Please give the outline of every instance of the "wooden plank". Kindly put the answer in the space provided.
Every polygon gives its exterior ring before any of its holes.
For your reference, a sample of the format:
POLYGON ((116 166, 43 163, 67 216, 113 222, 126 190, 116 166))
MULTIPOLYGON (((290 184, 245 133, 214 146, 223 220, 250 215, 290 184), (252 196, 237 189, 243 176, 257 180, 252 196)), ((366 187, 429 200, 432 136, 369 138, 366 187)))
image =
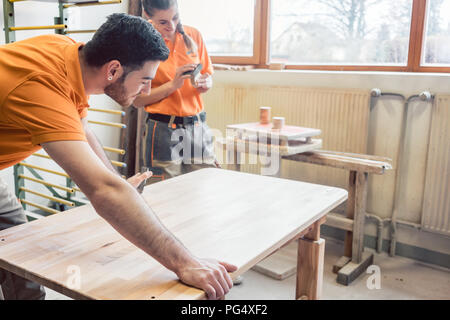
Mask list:
POLYGON ((300 138, 305 138, 315 136, 321 135, 321 130, 312 128, 308 128, 296 126, 292 126, 286 125, 281 129, 273 129, 273 123, 265 124, 261 124, 258 122, 253 122, 251 123, 245 123, 228 125, 226 129, 231 129, 242 134, 254 134, 270 136, 275 136, 282 140, 294 140, 300 138))
POLYGON ((353 219, 346 218, 339 214, 335 213, 331 213, 327 215, 327 220, 326 225, 334 227, 343 230, 349 231, 353 231, 353 226, 354 222, 353 219))
POLYGON ((308 152, 320 149, 322 146, 322 139, 311 139, 309 143, 302 140, 294 141, 291 142, 287 145, 278 145, 259 143, 255 141, 229 138, 227 139, 217 139, 216 144, 220 149, 227 150, 237 150, 240 152, 252 153, 252 154, 265 152, 263 153, 269 155, 273 153, 279 154, 280 156, 295 155, 293 154, 308 152))
MULTIPOLYGON (((252 270, 256 271, 277 280, 283 280, 295 274, 297 269, 297 257, 298 245, 297 241, 292 241, 253 267, 252 270)), ((328 216, 322 218, 296 236, 295 240, 304 237, 311 239, 319 239, 320 227, 328 218, 328 216)))
MULTIPOLYGON (((217 169, 204 169, 147 186, 142 195, 145 200, 162 222, 195 256, 216 258, 237 265, 238 269, 231 277, 237 277, 293 239, 345 200, 348 192, 338 188, 217 169)), ((73 298, 96 299, 199 299, 205 296, 202 291, 181 284, 174 273, 166 269, 152 258, 126 240, 101 218, 97 215, 90 204, 63 212, 59 214, 1 231, 0 238, 0 267, 37 282, 73 298), (69 286, 67 281, 73 274, 67 272, 71 266, 76 266, 80 272, 80 284, 78 288, 69 286)))
POLYGON ((295 274, 296 274, 297 264, 297 256, 298 246, 297 242, 291 242, 291 243, 277 251, 273 254, 262 261, 253 267, 252 270, 277 280, 283 280, 295 274))
POLYGON ((346 256, 343 256, 338 259, 338 260, 333 266, 332 272, 336 274, 347 264, 351 261, 351 258, 346 256))
POLYGON ((359 159, 363 159, 376 161, 383 162, 392 163, 392 159, 391 158, 373 155, 344 152, 333 151, 325 150, 320 150, 315 153, 333 155, 347 157, 351 157, 359 159))
POLYGON ((284 156, 283 155, 283 159, 320 165, 343 169, 354 171, 366 172, 370 173, 379 174, 383 174, 387 170, 393 169, 390 163, 372 160, 332 154, 328 153, 322 153, 318 152, 310 152, 299 154, 284 156))

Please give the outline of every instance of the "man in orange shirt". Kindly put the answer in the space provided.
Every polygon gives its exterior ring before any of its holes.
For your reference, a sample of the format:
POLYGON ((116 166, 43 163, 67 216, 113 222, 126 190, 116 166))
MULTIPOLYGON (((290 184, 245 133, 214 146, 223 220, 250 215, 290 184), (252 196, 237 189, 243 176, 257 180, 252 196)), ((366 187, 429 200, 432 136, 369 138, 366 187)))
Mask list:
MULTIPOLYGON (((164 227, 132 186, 136 187, 146 176, 133 177, 128 183, 120 177, 112 166, 95 136, 88 128, 86 119, 87 95, 105 93, 124 107, 128 107, 139 94, 150 93, 151 82, 161 61, 167 60, 169 51, 159 33, 144 19, 122 14, 112 14, 86 45, 76 43, 65 36, 51 35, 36 37, 0 47, 0 73, 5 80, 0 85, 0 170, 15 164, 42 147, 71 177, 87 196, 98 213, 128 240, 178 275, 181 281, 207 291, 209 299, 222 298, 233 285, 228 272, 236 271, 236 267, 223 262, 195 257, 164 227)), ((45 297, 38 285, 0 269, 0 281, 5 299, 37 299, 45 297)), ((0 230, 26 222, 23 211, 14 196, 4 184, 0 182, 0 230)))

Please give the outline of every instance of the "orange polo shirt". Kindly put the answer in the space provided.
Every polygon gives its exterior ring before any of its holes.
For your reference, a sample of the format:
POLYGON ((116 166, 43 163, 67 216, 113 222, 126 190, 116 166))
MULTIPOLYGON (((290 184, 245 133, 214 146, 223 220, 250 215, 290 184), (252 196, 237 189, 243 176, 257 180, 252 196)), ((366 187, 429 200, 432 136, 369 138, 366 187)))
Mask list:
MULTIPOLYGON (((191 37, 196 43, 198 47, 198 52, 189 53, 181 34, 176 33, 176 39, 174 44, 169 39, 165 39, 166 44, 170 50, 170 54, 168 59, 160 64, 154 80, 152 80, 152 88, 156 88, 174 79, 177 68, 187 64, 195 64, 202 63, 203 67, 201 74, 208 73, 213 75, 213 68, 201 35, 199 31, 194 28, 188 26, 184 26, 185 33, 191 37)), ((191 116, 203 111, 203 102, 200 94, 197 89, 193 87, 189 79, 186 79, 182 87, 174 92, 168 97, 152 105, 146 106, 145 110, 150 113, 156 113, 168 115, 183 116, 191 116)))
POLYGON ((0 46, 0 76, 2 80, 0 84, 0 169, 14 165, 41 148, 40 143, 65 140, 78 140, 87 141, 84 132, 80 119, 86 116, 88 104, 82 79, 78 53, 78 49, 82 45, 65 36, 59 35, 44 35, 5 45, 0 46))

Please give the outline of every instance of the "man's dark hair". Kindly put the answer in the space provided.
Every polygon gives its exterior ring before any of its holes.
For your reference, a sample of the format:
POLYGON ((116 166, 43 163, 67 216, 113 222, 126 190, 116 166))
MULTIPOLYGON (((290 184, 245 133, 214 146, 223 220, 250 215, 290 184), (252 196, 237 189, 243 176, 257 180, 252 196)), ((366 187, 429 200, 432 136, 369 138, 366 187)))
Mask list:
POLYGON ((148 61, 166 61, 169 55, 169 50, 159 32, 148 22, 142 18, 121 13, 116 13, 107 17, 107 21, 99 28, 92 38, 83 48, 83 54, 88 64, 95 67, 99 67, 112 60, 118 60, 129 72, 140 68, 148 61))

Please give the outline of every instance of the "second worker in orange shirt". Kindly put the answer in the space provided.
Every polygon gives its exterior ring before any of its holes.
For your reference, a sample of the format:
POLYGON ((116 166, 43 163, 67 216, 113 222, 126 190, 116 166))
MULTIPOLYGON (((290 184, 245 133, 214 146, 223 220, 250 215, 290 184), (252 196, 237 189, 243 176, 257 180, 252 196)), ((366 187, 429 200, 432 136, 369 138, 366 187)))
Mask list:
POLYGON ((153 177, 161 180, 179 175, 202 168, 218 166, 213 149, 212 136, 206 122, 206 116, 201 95, 209 90, 212 86, 212 78, 213 68, 201 35, 196 29, 181 24, 176 0, 144 0, 143 5, 145 13, 153 25, 162 35, 170 51, 169 57, 166 61, 161 62, 152 85, 151 95, 142 95, 135 100, 134 105, 138 107, 143 107, 148 112, 143 142, 143 156, 142 163, 153 171, 153 177), (191 72, 200 64, 201 71, 195 79, 185 72, 191 72))

